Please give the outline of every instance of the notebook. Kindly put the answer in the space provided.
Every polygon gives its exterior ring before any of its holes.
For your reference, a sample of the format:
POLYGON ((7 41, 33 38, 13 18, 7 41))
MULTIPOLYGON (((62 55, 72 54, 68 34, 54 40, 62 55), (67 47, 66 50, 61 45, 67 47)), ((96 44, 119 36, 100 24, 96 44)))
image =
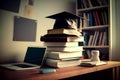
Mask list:
POLYGON ((102 61, 98 62, 94 61, 84 61, 82 62, 81 62, 80 66, 87 66, 85 67, 89 66, 87 67, 91 66, 95 66, 108 64, 108 62, 106 61, 102 61))
POLYGON ((44 61, 45 57, 46 47, 28 47, 26 53, 24 60, 24 62, 20 63, 16 63, 6 64, 0 65, 3 67, 13 70, 22 70, 31 69, 40 68, 42 65, 44 61))

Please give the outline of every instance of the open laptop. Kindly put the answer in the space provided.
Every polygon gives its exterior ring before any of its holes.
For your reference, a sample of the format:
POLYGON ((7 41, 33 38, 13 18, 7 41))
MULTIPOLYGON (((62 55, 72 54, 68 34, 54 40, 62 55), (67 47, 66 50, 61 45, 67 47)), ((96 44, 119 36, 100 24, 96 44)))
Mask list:
POLYGON ((0 66, 13 70, 22 70, 31 69, 40 68, 42 65, 45 57, 46 47, 28 47, 27 51, 26 52, 25 59, 24 57, 24 62, 22 63, 18 63, 4 64, 0 66))

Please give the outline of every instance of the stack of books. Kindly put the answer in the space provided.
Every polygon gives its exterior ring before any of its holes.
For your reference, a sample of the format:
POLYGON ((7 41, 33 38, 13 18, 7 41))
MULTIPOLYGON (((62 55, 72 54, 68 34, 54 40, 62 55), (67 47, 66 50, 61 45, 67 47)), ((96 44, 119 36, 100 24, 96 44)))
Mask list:
POLYGON ((41 37, 41 41, 44 41, 44 45, 47 46, 47 53, 46 51, 47 55, 46 64, 49 66, 61 68, 62 67, 75 66, 80 64, 81 62, 82 54, 83 50, 83 46, 82 48, 83 44, 84 38, 79 32, 74 29, 67 29, 61 28, 59 29, 50 29, 48 30, 46 35, 42 36, 41 37))
POLYGON ((42 36, 41 36, 40 40, 43 41, 45 46, 47 46, 47 50, 46 52, 47 54, 46 63, 48 66, 60 68, 64 67, 75 66, 80 65, 82 56, 83 48, 83 46, 84 38, 80 32, 79 33, 75 27, 78 27, 74 25, 77 24, 71 19, 75 18, 79 18, 78 17, 74 15, 67 12, 63 12, 61 13, 60 13, 47 17, 50 18, 56 19, 53 29, 49 29, 47 30, 47 34, 46 34, 42 36))

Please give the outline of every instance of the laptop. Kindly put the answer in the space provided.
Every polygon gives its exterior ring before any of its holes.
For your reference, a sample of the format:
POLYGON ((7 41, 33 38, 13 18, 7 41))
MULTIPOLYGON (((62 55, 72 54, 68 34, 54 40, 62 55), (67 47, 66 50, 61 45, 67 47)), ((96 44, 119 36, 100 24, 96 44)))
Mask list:
POLYGON ((42 65, 44 61, 45 57, 46 47, 28 47, 26 53, 24 60, 24 62, 20 63, 16 63, 6 64, 0 65, 3 67, 8 68, 6 69, 17 70, 22 70, 31 69, 40 68, 42 65))

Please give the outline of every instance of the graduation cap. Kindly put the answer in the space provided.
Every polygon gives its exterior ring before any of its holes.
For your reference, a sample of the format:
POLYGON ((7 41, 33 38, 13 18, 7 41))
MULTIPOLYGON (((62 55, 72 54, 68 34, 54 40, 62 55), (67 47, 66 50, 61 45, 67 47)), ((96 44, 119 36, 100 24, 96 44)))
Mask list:
POLYGON ((63 28, 69 29, 74 28, 76 27, 77 29, 77 26, 75 20, 75 19, 79 19, 80 17, 68 12, 64 12, 66 11, 59 13, 49 16, 45 17, 48 18, 55 19, 56 20, 54 26, 53 27, 54 29, 63 28))

